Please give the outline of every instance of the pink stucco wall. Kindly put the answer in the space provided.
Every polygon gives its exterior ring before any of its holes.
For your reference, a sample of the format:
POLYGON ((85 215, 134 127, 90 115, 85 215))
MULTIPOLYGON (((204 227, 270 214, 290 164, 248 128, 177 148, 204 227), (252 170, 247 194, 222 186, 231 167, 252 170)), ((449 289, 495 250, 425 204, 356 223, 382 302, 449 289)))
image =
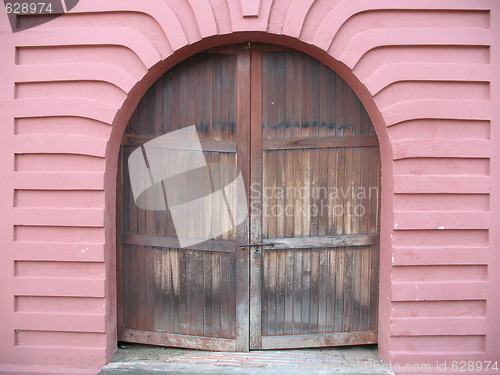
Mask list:
POLYGON ((500 95, 500 1, 492 0, 82 0, 69 14, 34 28, 12 34, 4 8, 0 9, 0 213, 0 284, 3 296, 0 305, 0 373, 93 374, 108 360, 116 345, 115 266, 115 191, 119 140, 134 106, 155 79, 178 61, 210 46, 250 40, 287 45, 305 51, 335 69, 354 88, 371 115, 380 141, 382 157, 382 209, 379 350, 386 361, 399 364, 462 360, 500 360, 500 95))

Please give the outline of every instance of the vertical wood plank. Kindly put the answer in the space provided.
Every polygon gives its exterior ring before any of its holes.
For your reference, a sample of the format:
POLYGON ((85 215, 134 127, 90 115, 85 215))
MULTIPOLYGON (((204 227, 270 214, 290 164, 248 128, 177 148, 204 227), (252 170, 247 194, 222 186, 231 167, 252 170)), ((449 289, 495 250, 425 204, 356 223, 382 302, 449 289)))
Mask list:
POLYGON ((294 325, 293 334, 301 334, 302 322, 302 307, 303 297, 302 299, 303 291, 302 284, 303 264, 303 260, 302 262, 303 255, 301 251, 293 252, 294 257, 294 261, 293 288, 293 319, 294 325))
POLYGON ((294 52, 292 54, 291 63, 293 66, 292 71, 293 69, 294 90, 295 100, 294 98, 293 115, 294 120, 293 123, 294 129, 293 131, 294 137, 301 138, 303 137, 302 116, 302 110, 303 96, 302 89, 304 84, 303 79, 303 71, 301 61, 301 54, 294 52))
POLYGON ((329 111, 330 107, 329 102, 334 94, 330 91, 329 82, 329 77, 332 76, 329 71, 327 67, 321 64, 318 64, 318 118, 317 120, 319 125, 318 136, 323 137, 328 135, 330 126, 329 125, 332 120, 329 116, 329 111))
POLYGON ((320 249, 309 249, 306 250, 309 254, 311 261, 311 288, 310 309, 310 313, 308 333, 319 333, 319 318, 320 296, 320 286, 319 282, 320 278, 320 249))
POLYGON ((287 151, 284 151, 285 155, 284 188, 285 193, 284 196, 284 237, 288 238, 293 237, 294 233, 294 223, 295 209, 294 205, 296 192, 294 182, 294 155, 293 151, 287 151))
POLYGON ((343 332, 351 332, 353 324, 353 295, 354 267, 353 252, 352 248, 348 247, 345 250, 345 271, 344 276, 345 278, 343 295, 344 293, 344 309, 343 332))
POLYGON ((276 191, 276 204, 275 209, 270 214, 276 217, 276 232, 274 236, 280 238, 285 236, 285 223, 286 219, 285 206, 286 184, 285 175, 286 170, 285 151, 276 151, 276 185, 279 190, 280 191, 276 191))
MULTIPOLYGON (((237 261, 234 254, 230 254, 227 258, 229 263, 229 273, 228 277, 229 283, 228 282, 229 294, 229 320, 230 324, 229 331, 229 338, 236 339, 237 327, 237 313, 236 288, 234 287, 237 271, 236 273, 236 269, 237 261)), ((248 340, 247 345, 239 350, 245 351, 248 350, 248 340)), ((248 329, 245 335, 245 337, 248 337, 248 329)), ((248 317, 248 309, 247 313, 246 317, 248 317)), ((245 289, 248 290, 248 288, 245 289)))
POLYGON ((145 288, 143 310, 147 310, 144 315, 144 319, 145 327, 149 330, 153 331, 155 324, 154 322, 156 305, 155 302, 155 284, 154 261, 154 248, 149 246, 144 248, 144 252, 145 262, 144 268, 140 272, 144 273, 145 277, 144 288, 145 288))
MULTIPOLYGON (((301 217, 302 215, 301 222, 302 226, 301 231, 302 236, 311 236, 311 223, 310 216, 312 203, 311 200, 311 156, 312 150, 307 149, 301 151, 302 160, 301 162, 303 167, 302 174, 302 179, 298 181, 296 185, 301 193, 301 204, 302 208, 301 217)), ((303 136, 306 136, 309 132, 310 129, 306 130, 303 130, 303 136)))
POLYGON ((172 332, 173 328, 172 318, 173 312, 173 307, 174 303, 172 297, 174 293, 172 282, 172 278, 171 273, 172 267, 170 263, 171 258, 170 254, 172 250, 163 248, 159 249, 162 259, 162 265, 161 269, 162 275, 162 286, 163 294, 162 292, 163 314, 163 332, 172 332))
POLYGON ((213 328, 213 332, 220 336, 221 336, 222 332, 222 324, 221 319, 222 313, 222 290, 221 259, 221 254, 214 253, 211 258, 212 266, 211 264, 212 276, 212 286, 213 296, 212 301, 213 328))
POLYGON ((311 160, 308 169, 310 169, 310 197, 311 205, 309 217, 310 226, 309 235, 312 236, 319 236, 319 231, 321 210, 320 197, 320 188, 323 188, 319 184, 321 170, 320 167, 321 160, 320 159, 320 150, 316 149, 310 150, 311 156, 311 160))
POLYGON ((231 307, 230 300, 231 291, 230 290, 232 286, 230 277, 231 271, 230 259, 226 254, 222 254, 221 257, 221 314, 220 318, 221 322, 221 336, 225 338, 231 338, 231 331, 230 312, 231 307))
POLYGON ((360 203, 358 199, 358 195, 360 191, 359 188, 362 187, 360 175, 362 166, 361 159, 361 147, 352 148, 352 172, 351 179, 352 183, 351 188, 352 189, 351 210, 350 216, 351 218, 351 234, 358 234, 362 233, 360 226, 360 220, 358 204, 360 203))
POLYGON ((341 193, 343 197, 344 201, 344 207, 343 224, 344 222, 343 233, 346 234, 352 234, 352 215, 350 214, 352 211, 352 205, 353 185, 351 181, 353 173, 353 148, 343 148, 344 161, 343 190, 341 193))
POLYGON ((167 315, 164 310, 164 302, 165 284, 163 268, 163 264, 162 253, 161 249, 156 248, 152 248, 152 275, 154 279, 153 286, 153 294, 152 296, 153 302, 152 327, 152 331, 164 331, 164 316, 167 315))
POLYGON ((370 317, 369 324, 370 330, 376 330, 377 326, 378 304, 378 296, 379 272, 379 257, 378 248, 372 247, 371 250, 371 256, 370 279, 370 317))
POLYGON ((301 333, 303 334, 308 333, 310 321, 311 297, 311 252, 304 251, 302 255, 302 271, 301 284, 302 293, 301 297, 302 301, 301 320, 301 333))
POLYGON ((359 219, 360 233, 369 233, 369 196, 370 174, 370 162, 369 158, 370 152, 370 148, 366 147, 361 149, 360 170, 359 169, 360 177, 360 185, 363 190, 364 195, 362 197, 357 203, 363 208, 363 212, 358 213, 362 215, 359 219))
POLYGON ((319 264, 318 289, 318 332, 323 334, 328 332, 332 332, 328 326, 328 306, 329 294, 328 296, 329 288, 329 280, 336 276, 329 273, 329 253, 332 251, 329 249, 319 249, 319 264))
MULTIPOLYGON (((251 163, 252 157, 250 153, 251 129, 251 96, 247 85, 252 79, 250 73, 251 53, 248 47, 242 47, 238 54, 236 64, 236 77, 238 83, 236 87, 236 111, 235 116, 237 125, 236 129, 237 151, 237 164, 241 171, 243 179, 246 185, 247 199, 248 208, 252 194, 250 189, 250 185, 253 181, 251 174, 252 168, 251 163)), ((248 351, 250 347, 250 319, 251 315, 250 306, 251 293, 250 288, 250 257, 248 249, 241 248, 237 247, 236 258, 236 287, 235 300, 236 308, 235 312, 236 316, 235 330, 236 340, 236 350, 241 351, 248 351)), ((254 215, 250 214, 245 223, 239 226, 236 235, 236 241, 237 245, 250 242, 250 220, 254 220, 254 215)))
POLYGON ((337 113, 339 109, 336 104, 338 92, 337 94, 337 83, 336 81, 341 79, 335 74, 328 74, 328 80, 327 78, 328 86, 328 91, 330 94, 328 97, 328 102, 329 106, 328 111, 328 125, 329 123, 328 135, 332 136, 336 135, 337 130, 336 129, 338 125, 338 115, 337 113))
POLYGON ((123 303, 122 313, 123 315, 121 319, 122 323, 118 338, 124 341, 124 337, 122 336, 124 328, 130 327, 130 320, 131 310, 130 303, 131 299, 130 297, 131 289, 129 284, 130 272, 129 262, 128 245, 123 244, 119 250, 121 252, 122 264, 122 269, 121 267, 122 274, 119 276, 122 281, 121 283, 122 287, 122 305, 123 303))
POLYGON ((335 110, 336 108, 335 117, 335 136, 344 136, 345 134, 344 103, 344 84, 345 82, 341 79, 336 79, 335 84, 335 110))
POLYGON ((336 220, 337 224, 336 229, 337 230, 336 234, 350 234, 345 228, 349 226, 349 221, 345 218, 345 214, 347 207, 346 203, 348 200, 348 195, 346 179, 347 174, 346 169, 346 159, 347 157, 345 148, 337 148, 336 171, 337 196, 337 204, 340 209, 340 213, 336 216, 336 220))
POLYGON ((284 319, 284 334, 289 335, 293 334, 294 322, 294 257, 293 252, 285 251, 285 280, 286 286, 285 290, 284 319))
POLYGON ((278 202, 277 197, 278 178, 277 163, 277 157, 278 151, 268 151, 266 157, 266 163, 262 166, 266 184, 263 185, 264 191, 263 197, 265 202, 266 212, 265 219, 267 225, 262 227, 262 238, 273 238, 277 237, 277 229, 278 215, 276 215, 278 202))
POLYGON ((286 287, 286 251, 277 251, 277 271, 278 275, 277 280, 278 288, 277 292, 276 323, 276 333, 283 336, 285 329, 284 327, 285 325, 286 287))
POLYGON ((293 236, 296 237, 300 237, 303 235, 302 224, 302 211, 304 210, 303 205, 302 192, 301 188, 302 182, 301 176, 302 176, 304 167, 303 160, 301 153, 305 151, 301 150, 299 151, 293 151, 293 172, 294 178, 292 187, 294 191, 294 216, 293 221, 294 225, 293 236))
POLYGON ((372 276, 370 267, 371 253, 371 247, 366 247, 361 250, 361 264, 360 291, 361 289, 360 298, 360 312, 359 331, 367 331, 371 328, 369 326, 370 316, 370 302, 369 297, 370 289, 371 285, 370 280, 372 276))
MULTIPOLYGON (((221 112, 223 109, 221 106, 221 102, 222 94, 221 89, 222 71, 221 67, 219 62, 219 64, 214 64, 213 68, 212 87, 213 92, 212 101, 212 112, 211 135, 212 140, 222 140, 222 135, 220 123, 222 120, 221 112)), ((219 60, 218 58, 215 59, 219 60)))
POLYGON ((343 332, 344 320, 345 313, 344 304, 344 291, 345 269, 345 252, 342 247, 335 250, 335 274, 337 275, 336 279, 335 288, 335 299, 334 303, 335 307, 334 328, 334 332, 343 332))
POLYGON ((277 278, 277 252, 268 252, 264 257, 268 260, 264 274, 266 279, 265 284, 267 293, 263 297, 262 304, 268 308, 262 310, 262 314, 267 316, 267 328, 265 333, 268 335, 276 335, 277 319, 277 291, 278 287, 277 278))
POLYGON ((214 293, 212 276, 213 277, 212 263, 211 259, 215 256, 212 252, 208 252, 203 254, 203 271, 204 277, 203 281, 204 301, 204 320, 203 324, 204 330, 204 336, 211 337, 217 337, 214 335, 213 312, 213 298, 214 293))
MULTIPOLYGON (((262 87, 263 83, 262 74, 263 69, 262 62, 262 54, 260 49, 256 47, 251 49, 251 56, 250 83, 252 88, 251 95, 251 124, 250 129, 251 133, 250 142, 252 146, 250 153, 251 166, 250 171, 250 178, 251 186, 261 187, 263 183, 262 178, 262 124, 266 123, 263 117, 262 106, 262 100, 264 99, 262 87)), ((250 256, 250 329, 249 340, 251 349, 262 349, 261 328, 261 303, 262 273, 262 258, 261 254, 255 254, 253 250, 249 250, 250 256)), ((251 194, 250 215, 250 241, 253 243, 260 243, 262 234, 262 196, 251 194)))
POLYGON ((327 155, 327 163, 328 167, 327 172, 326 184, 328 188, 328 196, 327 203, 329 208, 328 212, 326 234, 333 235, 337 233, 337 207, 338 202, 337 181, 337 165, 338 149, 326 149, 327 155))
POLYGON ((319 62, 315 60, 309 58, 306 65, 308 66, 307 74, 310 78, 310 87, 308 91, 310 91, 308 107, 310 107, 309 121, 311 125, 311 130, 310 137, 318 137, 320 134, 320 128, 321 126, 319 112, 320 97, 319 90, 319 62))
POLYGON ((352 276, 353 280, 352 299, 352 331, 356 332, 360 330, 360 324, 362 313, 361 293, 362 275, 362 254, 363 250, 358 248, 359 249, 353 249, 353 272, 352 276))
POLYGON ((294 113, 295 99, 295 86, 293 78, 293 53, 289 52, 285 54, 284 65, 284 77, 283 81, 284 89, 284 107, 284 121, 286 125, 285 133, 283 138, 291 138, 295 137, 294 132, 294 121, 295 119, 293 113, 294 113))
POLYGON ((361 104, 359 100, 355 95, 351 88, 349 86, 349 90, 348 94, 350 97, 352 101, 352 128, 353 132, 352 135, 362 135, 364 130, 362 126, 363 124, 361 121, 361 104))
POLYGON ((326 318, 326 331, 331 332, 335 332, 336 315, 338 306, 336 305, 337 299, 336 295, 337 291, 337 279, 342 276, 337 274, 337 253, 336 249, 328 249, 328 265, 327 269, 328 275, 327 287, 327 291, 326 318))
POLYGON ((137 304, 136 327, 147 327, 147 320, 146 322, 147 314, 147 310, 145 307, 147 302, 146 298, 147 294, 147 288, 145 268, 146 262, 146 250, 144 246, 137 246, 134 252, 135 258, 133 263, 134 267, 134 277, 131 282, 137 282, 138 288, 135 296, 135 300, 137 304))
POLYGON ((184 304, 187 312, 186 319, 186 327, 185 333, 189 335, 197 335, 196 322, 196 297, 195 299, 196 291, 195 278, 196 272, 194 262, 194 255, 192 251, 185 251, 184 256, 186 272, 184 276, 185 280, 185 285, 184 304))
POLYGON ((169 266, 170 264, 169 274, 171 286, 172 293, 171 294, 171 333, 181 333, 180 326, 181 325, 180 318, 180 281, 181 283, 178 256, 178 251, 172 249, 168 249, 169 257, 169 266))
POLYGON ((203 256, 201 252, 194 252, 194 263, 195 275, 194 279, 195 291, 195 316, 196 336, 204 336, 204 325, 205 319, 204 315, 205 311, 205 295, 206 291, 204 289, 204 269, 203 256))
POLYGON ((178 263, 180 277, 179 286, 180 291, 179 292, 179 333, 185 334, 189 334, 190 314, 188 303, 189 286, 188 279, 188 262, 187 252, 183 250, 176 250, 176 253, 179 260, 178 263))
POLYGON ((262 257, 262 277, 261 298, 260 296, 261 306, 260 310, 261 318, 261 335, 268 335, 271 329, 269 325, 269 312, 270 308, 269 304, 271 299, 271 287, 272 279, 268 271, 272 268, 270 259, 271 255, 270 253, 264 253, 262 257))
MULTIPOLYGON (((268 222, 271 215, 269 211, 271 207, 266 196, 270 193, 266 186, 270 186, 269 177, 266 172, 271 169, 264 166, 271 165, 269 158, 270 152, 263 152, 261 156, 262 160, 262 172, 260 183, 252 182, 252 187, 258 187, 257 194, 255 194, 259 197, 261 206, 260 223, 260 227, 263 232, 259 235, 263 238, 266 238, 266 236, 269 232, 268 227, 269 226, 268 222)), ((257 203, 254 199, 253 205, 257 203)))

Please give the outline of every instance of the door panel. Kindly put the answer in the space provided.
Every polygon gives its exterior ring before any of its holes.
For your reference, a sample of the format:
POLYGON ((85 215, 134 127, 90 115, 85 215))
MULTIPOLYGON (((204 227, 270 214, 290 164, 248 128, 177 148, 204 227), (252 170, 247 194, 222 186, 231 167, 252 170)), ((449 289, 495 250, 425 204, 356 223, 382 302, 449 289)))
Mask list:
POLYGON ((261 222, 251 227, 261 231, 256 237, 273 246, 264 246, 252 255, 252 284, 256 281, 260 285, 253 299, 260 317, 252 320, 252 329, 260 332, 251 343, 251 348, 265 349, 371 343, 376 342, 378 267, 378 195, 379 167, 378 143, 368 117, 359 100, 345 82, 326 66, 300 52, 267 49, 254 51, 255 59, 261 61, 262 71, 253 99, 259 102, 261 121, 251 122, 255 127, 262 126, 262 141, 253 141, 260 145, 262 169, 254 174, 253 184, 261 184, 262 190, 253 203, 261 208, 261 213, 255 212, 251 220, 261 222))
MULTIPOLYGON (((131 152, 152 139, 184 127, 195 125, 207 163, 238 164, 241 170, 249 170, 242 163, 247 157, 238 158, 237 138, 245 138, 250 125, 237 123, 244 120, 248 107, 239 106, 238 57, 234 50, 214 51, 197 55, 176 66, 160 78, 148 91, 139 104, 124 134, 121 151, 122 214, 119 264, 121 305, 119 339, 124 341, 217 350, 244 350, 248 348, 248 324, 237 317, 237 311, 245 311, 248 317, 248 303, 245 299, 245 292, 237 294, 236 286, 248 290, 248 255, 240 252, 237 243, 248 242, 246 224, 200 244, 180 249, 170 210, 156 211, 139 209, 132 196, 127 162, 131 152), (239 135, 237 129, 243 129, 239 135)), ((185 216, 185 222, 190 224, 188 238, 197 238, 197 231, 211 225, 212 220, 206 220, 214 209, 215 200, 206 197, 205 212, 194 210, 185 216)), ((214 189, 213 181, 206 179, 207 189, 214 189)), ((217 176, 224 180, 223 172, 220 168, 217 176)), ((236 196, 226 196, 229 201, 236 196)), ((166 192, 165 182, 161 187, 166 192)))
MULTIPOLYGON (((118 204, 118 239, 119 339, 125 341, 212 350, 238 350, 348 345, 376 342, 379 256, 379 161, 378 142, 369 118, 359 100, 347 84, 330 69, 307 55, 285 48, 247 43, 239 46, 227 46, 206 51, 179 64, 167 72, 148 90, 132 116, 122 141, 118 204), (170 210, 154 211, 138 209, 131 191, 127 161, 132 152, 153 138, 195 124, 206 162, 237 165, 241 171, 248 195, 249 219, 235 229, 200 244, 180 248, 170 210)), ((204 210, 198 210, 185 217, 189 238, 197 238, 200 230, 210 225, 220 201, 208 200, 204 210)), ((214 189, 213 181, 206 180, 207 190, 214 189)), ((226 195, 226 204, 237 197, 226 195)), ((193 184, 187 177, 185 185, 193 184)), ((166 196, 166 182, 162 187, 166 196)))
POLYGON ((346 332, 374 332, 376 328, 376 295, 372 292, 377 287, 377 253, 375 248, 370 246, 330 248, 309 248, 305 250, 287 250, 263 251, 262 320, 262 336, 339 333, 346 332))

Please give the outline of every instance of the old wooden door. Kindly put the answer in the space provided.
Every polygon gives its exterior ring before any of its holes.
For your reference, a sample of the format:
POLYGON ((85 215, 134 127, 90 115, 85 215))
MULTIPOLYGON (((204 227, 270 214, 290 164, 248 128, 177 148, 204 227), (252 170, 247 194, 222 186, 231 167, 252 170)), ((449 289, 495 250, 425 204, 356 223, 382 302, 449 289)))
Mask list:
POLYGON ((251 229, 252 243, 264 243, 269 245, 254 248, 251 257, 251 348, 260 349, 350 345, 376 342, 378 287, 378 241, 379 159, 377 138, 368 116, 357 97, 346 83, 330 69, 305 54, 265 46, 252 52, 252 112, 251 229))
MULTIPOLYGON (((124 341, 213 350, 237 350, 347 345, 376 342, 378 287, 378 242, 379 168, 378 143, 370 121, 359 100, 345 82, 330 69, 305 54, 273 46, 247 44, 212 49, 178 64, 155 83, 140 102, 123 137, 119 178, 118 251, 119 339, 124 341), (192 124, 196 126, 207 162, 236 164, 240 169, 246 185, 250 215, 244 223, 226 234, 197 245, 180 248, 169 210, 155 211, 138 209, 131 192, 127 160, 133 150, 152 139, 192 124)), ((197 213, 189 221, 196 237, 197 213)))
MULTIPOLYGON (((248 181, 249 93, 247 86, 249 70, 248 50, 237 47, 229 47, 197 55, 172 68, 152 86, 141 101, 131 119, 123 138, 121 157, 122 212, 120 253, 119 318, 119 339, 124 341, 217 350, 248 350, 248 254, 237 246, 248 241, 247 225, 240 225, 237 229, 198 245, 180 248, 170 210, 156 211, 139 209, 132 195, 127 161, 132 151, 153 139, 181 128, 195 125, 207 162, 237 164, 243 172, 244 179, 248 181)), ((211 213, 194 212, 186 220, 192 227, 194 237, 202 215, 211 213)))

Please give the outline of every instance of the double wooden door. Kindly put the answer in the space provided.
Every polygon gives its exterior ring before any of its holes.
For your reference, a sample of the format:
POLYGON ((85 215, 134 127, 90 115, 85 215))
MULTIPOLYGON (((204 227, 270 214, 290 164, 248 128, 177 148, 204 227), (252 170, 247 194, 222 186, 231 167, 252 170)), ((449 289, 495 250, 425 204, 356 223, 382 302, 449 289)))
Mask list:
MULTIPOLYGON (((177 65, 161 77, 147 92, 132 116, 122 141, 118 199, 118 317, 119 339, 123 341, 212 350, 242 351, 260 349, 332 346, 375 343, 377 339, 379 232, 379 163, 378 142, 369 118, 359 100, 347 84, 329 68, 303 53, 275 46, 246 43, 205 51, 177 65), (245 182, 249 215, 245 222, 232 230, 200 244, 180 248, 170 210, 157 211, 138 209, 132 194, 127 160, 132 152, 149 140, 190 125, 195 125, 207 163, 237 165, 245 182)), ((199 218, 211 214, 209 207, 208 212, 194 212, 186 219, 193 237, 206 221, 199 218)))

